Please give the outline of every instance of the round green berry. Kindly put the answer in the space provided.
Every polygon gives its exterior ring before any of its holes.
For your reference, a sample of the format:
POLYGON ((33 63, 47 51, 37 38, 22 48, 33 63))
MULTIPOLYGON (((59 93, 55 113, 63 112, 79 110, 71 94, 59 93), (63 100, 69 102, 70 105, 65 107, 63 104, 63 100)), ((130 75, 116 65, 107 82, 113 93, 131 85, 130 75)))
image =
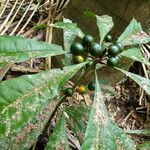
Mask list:
POLYGON ((120 53, 124 50, 124 46, 119 42, 116 42, 116 45, 119 49, 120 53))
POLYGON ((94 91, 96 86, 95 82, 91 82, 88 84, 88 88, 90 91, 94 91))
POLYGON ((92 44, 94 41, 94 37, 90 35, 85 35, 83 38, 83 44, 84 46, 88 46, 92 44))
POLYGON ((70 48, 72 54, 76 55, 80 55, 84 53, 85 52, 84 47, 81 43, 77 42, 76 42, 72 44, 70 48))
POLYGON ((96 43, 92 43, 90 47, 90 54, 95 57, 99 57, 103 55, 104 51, 104 50, 100 44, 96 43))
POLYGON ((68 88, 64 90, 64 94, 67 96, 72 96, 74 92, 73 88, 68 88))
POLYGON ((109 59, 107 60, 107 64, 112 67, 117 66, 119 64, 120 58, 117 56, 113 56, 109 57, 109 59))
POLYGON ((105 38, 106 43, 107 42, 111 42, 112 40, 112 36, 110 35, 106 35, 105 38))
POLYGON ((114 56, 118 54, 120 51, 117 45, 113 44, 111 45, 110 46, 108 52, 108 53, 110 56, 114 56))

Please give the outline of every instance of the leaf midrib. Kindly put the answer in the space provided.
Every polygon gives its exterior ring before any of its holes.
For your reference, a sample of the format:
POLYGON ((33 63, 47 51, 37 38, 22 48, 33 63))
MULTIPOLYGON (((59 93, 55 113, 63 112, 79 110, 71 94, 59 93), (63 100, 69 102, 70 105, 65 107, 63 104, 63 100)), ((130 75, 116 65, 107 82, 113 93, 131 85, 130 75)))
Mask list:
MULTIPOLYGON (((15 106, 15 105, 17 102, 22 103, 22 101, 26 98, 31 96, 34 92, 35 90, 35 92, 39 92, 40 90, 46 86, 47 86, 49 80, 54 80, 52 79, 56 77, 55 76, 51 76, 53 77, 47 81, 44 80, 44 82, 42 84, 40 83, 36 85, 33 86, 32 91, 30 88, 30 91, 24 94, 23 95, 23 96, 18 97, 11 103, 9 104, 11 105, 6 106, 2 111, 1 109, 0 115, 1 115, 11 107, 15 106), (38 88, 36 88, 37 85, 38 88)), ((64 72, 62 72, 58 75, 60 75, 64 72)))

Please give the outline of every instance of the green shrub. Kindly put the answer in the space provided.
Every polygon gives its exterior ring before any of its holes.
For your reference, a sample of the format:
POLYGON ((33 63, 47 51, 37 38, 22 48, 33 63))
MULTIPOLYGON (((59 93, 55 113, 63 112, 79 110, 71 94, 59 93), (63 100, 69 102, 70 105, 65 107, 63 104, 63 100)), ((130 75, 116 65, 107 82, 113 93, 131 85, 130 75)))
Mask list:
POLYGON ((134 18, 115 43, 112 43, 112 37, 109 33, 114 24, 110 16, 105 15, 103 16, 95 16, 99 30, 100 41, 94 41, 94 37, 90 35, 84 35, 82 31, 78 28, 76 24, 67 19, 62 22, 58 22, 52 26, 64 29, 64 52, 60 46, 53 44, 48 44, 44 42, 35 41, 13 36, 0 36, 0 69, 4 68, 8 65, 28 60, 27 59, 60 55, 65 54, 64 62, 66 62, 63 70, 57 69, 46 70, 34 75, 26 75, 13 79, 0 82, 0 149, 25 150, 30 148, 37 140, 42 131, 47 129, 50 122, 58 108, 66 99, 66 97, 73 95, 74 91, 81 94, 88 93, 87 89, 94 91, 94 99, 92 108, 85 106, 73 106, 72 109, 67 108, 62 110, 62 114, 59 119, 53 132, 50 136, 49 141, 45 148, 47 150, 58 148, 70 149, 66 131, 66 125, 69 125, 76 135, 81 145, 81 150, 118 150, 118 145, 124 150, 135 150, 136 146, 130 137, 109 118, 104 101, 101 83, 98 72, 102 68, 98 66, 104 66, 121 72, 132 79, 148 93, 146 94, 150 94, 150 80, 129 72, 123 68, 121 61, 124 57, 128 58, 134 61, 138 61, 147 65, 150 65, 149 60, 143 58, 140 49, 140 45, 146 43, 150 42, 150 37, 142 29, 141 25, 134 18), (85 89, 81 91, 81 84, 82 80, 91 70, 96 81, 89 82, 88 88, 84 85, 85 89), (64 84, 80 71, 81 75, 75 82, 73 87, 67 87, 63 93, 64 84), (76 36, 81 37, 82 43, 78 44, 74 42, 76 36), (63 114, 67 114, 71 118, 72 122, 70 123, 69 119, 63 114), (77 135, 80 131, 84 138, 77 135), (71 61, 77 57, 78 57, 77 61, 71 61), (79 59, 78 55, 83 58, 83 60, 79 59), (103 61, 104 57, 107 61, 103 61), (80 90, 76 88, 80 86, 80 90), (74 57, 67 57, 71 55, 74 57))

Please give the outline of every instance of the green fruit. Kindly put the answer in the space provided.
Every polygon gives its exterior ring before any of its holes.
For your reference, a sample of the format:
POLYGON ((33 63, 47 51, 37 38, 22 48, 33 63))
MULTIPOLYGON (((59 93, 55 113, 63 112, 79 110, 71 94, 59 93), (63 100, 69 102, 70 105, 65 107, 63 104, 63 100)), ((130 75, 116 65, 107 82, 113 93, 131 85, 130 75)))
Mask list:
POLYGON ((108 61, 107 59, 107 64, 112 67, 117 66, 120 60, 121 59, 117 56, 111 56, 113 57, 109 57, 108 61))
POLYGON ((95 57, 99 57, 103 55, 104 51, 104 50, 100 44, 96 43, 92 43, 90 47, 90 54, 95 57))
POLYGON ((85 61, 83 57, 81 56, 75 56, 73 59, 74 63, 76 64, 83 63, 85 61))
POLYGON ((119 49, 120 53, 124 50, 124 47, 121 43, 117 42, 116 41, 116 45, 119 49))
POLYGON ((68 88, 64 90, 64 94, 67 96, 72 96, 74 92, 73 88, 68 88))
POLYGON ((89 35, 85 35, 83 38, 83 44, 84 46, 88 46, 92 44, 94 41, 94 40, 93 36, 89 35))
POLYGON ((117 54, 115 57, 119 62, 120 60, 120 59, 117 54))
POLYGON ((95 86, 96 86, 95 82, 92 82, 88 84, 88 88, 90 91, 94 91, 95 90, 95 86))
POLYGON ((84 47, 81 43, 77 42, 76 42, 72 44, 70 48, 72 54, 76 55, 80 55, 84 53, 85 52, 84 47))
POLYGON ((117 45, 113 44, 111 45, 110 46, 108 52, 108 53, 110 56, 114 56, 118 54, 120 51, 117 45))
POLYGON ((106 43, 107 42, 111 42, 112 40, 112 36, 110 35, 106 35, 105 38, 106 43))

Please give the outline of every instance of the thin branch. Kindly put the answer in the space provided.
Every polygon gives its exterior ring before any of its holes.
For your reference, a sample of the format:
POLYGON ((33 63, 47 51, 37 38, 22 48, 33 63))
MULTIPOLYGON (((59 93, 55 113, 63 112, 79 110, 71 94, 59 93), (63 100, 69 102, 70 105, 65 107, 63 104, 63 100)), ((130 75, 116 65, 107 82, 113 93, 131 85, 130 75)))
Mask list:
MULTIPOLYGON (((35 31, 35 27, 32 28, 26 32, 21 36, 26 37, 33 33, 35 31)), ((40 24, 43 24, 47 22, 50 18, 49 17, 45 19, 40 22, 40 24)))
POLYGON ((40 3, 40 1, 36 6, 34 10, 30 16, 29 18, 24 25, 17 34, 17 36, 21 34, 22 33, 24 29, 28 24, 31 20, 33 16, 37 10, 40 3))
POLYGON ((1 34, 5 34, 5 33, 11 25, 16 16, 19 11, 25 0, 22 0, 18 8, 12 18, 8 23, 5 28, 2 32, 1 34))
POLYGON ((62 9, 66 8, 66 7, 70 1, 71 0, 68 0, 64 3, 65 4, 61 6, 60 4, 60 8, 57 8, 61 10, 62 9))
POLYGON ((27 8, 22 17, 14 29, 10 34, 11 35, 13 35, 21 23, 28 11, 30 7, 33 2, 33 0, 31 0, 27 8))
POLYGON ((4 4, 4 7, 0 14, 0 19, 1 17, 5 11, 5 9, 6 9, 8 4, 10 0, 7 0, 6 4, 4 4))
MULTIPOLYGON (((49 43, 51 43, 52 39, 53 28, 48 26, 46 29, 46 41, 49 43)), ((47 23, 49 25, 50 24, 52 20, 51 21, 52 17, 52 9, 54 2, 54 0, 52 0, 50 4, 49 13, 48 17, 50 18, 47 23)), ((46 59, 46 63, 49 70, 51 67, 51 57, 47 57, 46 59)))
POLYGON ((5 26, 8 22, 8 21, 13 13, 14 9, 15 9, 17 4, 19 0, 15 0, 17 1, 15 3, 9 14, 0 27, 0 33, 2 31, 5 26))

